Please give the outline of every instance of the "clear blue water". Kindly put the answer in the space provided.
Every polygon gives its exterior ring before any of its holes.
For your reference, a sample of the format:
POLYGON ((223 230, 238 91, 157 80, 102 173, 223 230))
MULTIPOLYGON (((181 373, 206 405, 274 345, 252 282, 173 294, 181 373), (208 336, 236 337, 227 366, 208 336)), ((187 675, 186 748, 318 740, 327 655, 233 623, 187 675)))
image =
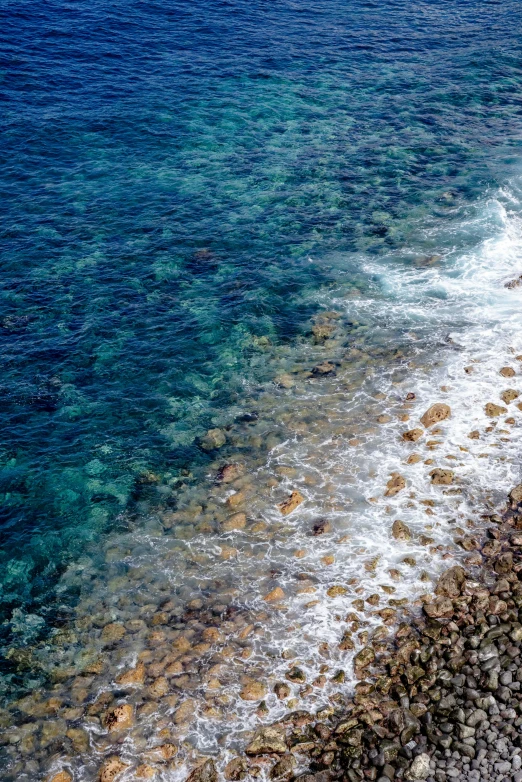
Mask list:
POLYGON ((53 601, 55 583, 66 565, 130 516, 144 514, 162 496, 175 508, 177 481, 196 480, 214 456, 197 447, 199 435, 242 414, 244 378, 260 384, 270 378, 269 368, 258 360, 260 336, 275 346, 296 343, 308 333, 318 291, 336 283, 341 273, 364 292, 373 282, 354 262, 360 252, 402 266, 417 254, 436 253, 431 228, 455 224, 520 165, 522 130, 522 36, 518 2, 434 1, 216 2, 3 2, 0 32, 1 167, 0 376, 0 599, 4 645, 9 643, 13 610, 22 609, 46 619, 40 629, 64 619, 53 601), (339 269, 331 266, 332 254, 352 259, 339 269))

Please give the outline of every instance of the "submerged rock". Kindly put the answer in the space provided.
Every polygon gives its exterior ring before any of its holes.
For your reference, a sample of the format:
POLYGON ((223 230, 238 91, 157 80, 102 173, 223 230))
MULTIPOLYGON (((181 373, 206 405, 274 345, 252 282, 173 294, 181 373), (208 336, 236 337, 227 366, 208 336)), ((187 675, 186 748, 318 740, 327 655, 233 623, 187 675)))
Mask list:
POLYGON ((113 782, 119 774, 121 774, 125 769, 129 767, 129 764, 124 762, 117 756, 111 756, 104 761, 99 772, 99 782, 113 782))
POLYGON ((200 766, 193 770, 190 775, 186 778, 186 782, 217 782, 218 777, 216 768, 213 760, 209 759, 200 766))
POLYGON ((409 540, 412 538, 410 529, 407 524, 400 520, 395 520, 392 526, 392 536, 397 540, 409 540))
POLYGON ((304 501, 304 497, 300 493, 299 491, 293 491, 290 496, 290 497, 278 505, 280 512, 285 516, 291 513, 304 501))
POLYGON ((396 472, 392 473, 391 477, 387 483, 386 490, 384 496, 389 497, 395 496, 398 492, 402 491, 406 486, 406 482, 403 476, 396 472))
POLYGON ((199 444, 202 449, 209 451, 221 448, 226 442, 226 435, 223 429, 215 428, 213 429, 209 429, 205 435, 199 440, 199 444))
POLYGON ((454 477, 454 473, 452 470, 437 468, 430 472, 431 480, 432 485, 449 485, 453 483, 454 477))

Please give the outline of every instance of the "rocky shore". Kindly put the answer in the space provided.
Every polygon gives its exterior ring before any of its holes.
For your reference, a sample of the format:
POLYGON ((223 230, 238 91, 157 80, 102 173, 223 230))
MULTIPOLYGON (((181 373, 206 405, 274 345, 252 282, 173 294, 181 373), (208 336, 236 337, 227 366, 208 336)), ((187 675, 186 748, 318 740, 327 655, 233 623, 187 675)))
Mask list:
MULTIPOLYGON (((246 750, 246 756, 233 759, 224 770, 227 781, 259 775, 264 768, 272 780, 298 779, 307 782, 376 780, 382 782, 400 779, 434 782, 491 780, 495 782, 522 782, 522 690, 522 508, 522 484, 513 489, 503 514, 489 517, 484 538, 469 570, 454 565, 441 576, 431 599, 424 604, 422 615, 401 623, 388 647, 378 654, 369 645, 354 658, 359 679, 353 699, 338 709, 328 709, 314 717, 305 711, 296 711, 279 723, 259 729, 246 750), (307 764, 305 774, 295 772, 307 764)), ((190 775, 189 782, 212 782, 218 777, 211 759, 190 775)))

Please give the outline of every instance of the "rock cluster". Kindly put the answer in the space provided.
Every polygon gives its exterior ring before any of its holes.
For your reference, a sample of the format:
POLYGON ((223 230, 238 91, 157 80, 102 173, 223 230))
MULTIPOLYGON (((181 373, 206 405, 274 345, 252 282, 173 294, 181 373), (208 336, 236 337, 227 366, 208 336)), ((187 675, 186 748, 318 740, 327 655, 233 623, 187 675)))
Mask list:
MULTIPOLYGON (((423 614, 399 625, 391 645, 376 652, 368 645, 355 658, 355 670, 359 678, 354 697, 342 707, 327 709, 315 716, 303 711, 292 713, 278 724, 259 729, 246 751, 249 756, 268 755, 276 759, 270 774, 271 779, 296 779, 300 782, 328 782, 332 780, 390 782, 395 779, 422 780, 429 782, 522 782, 522 531, 522 485, 512 490, 505 514, 493 516, 482 546, 482 564, 470 572, 457 565, 441 575, 433 596, 424 605, 423 614), (294 755, 308 755, 310 771, 294 777, 294 755)), ((224 772, 227 779, 241 779, 249 773, 248 762, 235 759, 224 772)))

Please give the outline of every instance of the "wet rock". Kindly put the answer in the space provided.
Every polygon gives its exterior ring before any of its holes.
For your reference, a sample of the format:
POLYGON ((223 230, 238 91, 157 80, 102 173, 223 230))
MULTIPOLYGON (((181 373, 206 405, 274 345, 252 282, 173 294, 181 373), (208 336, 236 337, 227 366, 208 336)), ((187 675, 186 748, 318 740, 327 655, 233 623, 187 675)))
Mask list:
POLYGON ((195 717, 196 707, 197 705, 195 700, 191 699, 186 699, 181 705, 174 713, 173 718, 175 724, 178 725, 186 723, 192 721, 195 717))
POLYGON ((293 491, 289 497, 284 501, 278 505, 279 511, 285 516, 291 513, 304 501, 304 497, 300 493, 299 491, 293 491))
POLYGON ((415 428, 408 431, 403 432, 401 436, 404 441, 409 442, 416 442, 421 438, 423 434, 423 430, 419 428, 415 428))
POLYGON ((426 780, 429 775, 430 769, 430 756, 426 753, 422 753, 416 757, 406 774, 406 778, 409 780, 426 780))
POLYGON ((290 696, 291 692, 290 686, 283 682, 277 682, 274 686, 274 692, 278 699, 282 700, 287 698, 290 696))
POLYGON ((406 482, 403 476, 396 472, 391 474, 391 477, 387 483, 386 490, 384 494, 385 497, 390 497, 394 496, 401 491, 406 487, 406 482))
POLYGON ((485 412, 488 417, 497 417, 503 414, 507 413, 507 408, 504 407, 491 402, 488 402, 485 407, 485 412))
POLYGON ((117 683, 123 686, 128 685, 143 685, 145 678, 145 668, 144 664, 140 662, 136 666, 135 668, 121 674, 116 680, 117 683))
POLYGON ((47 779, 47 782, 73 782, 73 777, 71 773, 66 770, 61 770, 47 779))
POLYGON ((81 728, 70 727, 66 732, 66 735, 71 741, 74 751, 78 753, 86 753, 89 747, 89 736, 88 732, 81 728))
POLYGON ((370 665, 375 659, 375 654, 374 650, 370 647, 365 647, 355 656, 354 661, 354 667, 357 669, 361 669, 366 667, 370 665))
POLYGON ((101 635, 101 642, 105 645, 110 645, 118 642, 126 635, 126 630, 123 624, 115 622, 106 625, 103 629, 101 635))
POLYGON ((268 594, 264 596, 263 600, 270 603, 279 601, 285 598, 285 594, 283 590, 279 586, 271 590, 268 594))
POLYGON ((440 618, 446 616, 450 616, 453 612, 453 605, 451 600, 446 597, 439 597, 431 603, 424 604, 423 609, 427 616, 431 618, 440 618))
POLYGON ((312 328, 312 332, 315 344, 323 344, 327 339, 331 338, 335 331, 335 326, 327 323, 316 323, 312 328))
POLYGON ((326 594, 330 597, 334 598, 340 596, 344 595, 348 592, 347 588, 341 585, 333 585, 328 589, 326 594))
POLYGON ((522 502, 522 484, 518 484, 509 494, 509 498, 514 508, 515 507, 522 502))
POLYGON ((248 765, 245 759, 240 757, 235 757, 225 766, 224 773, 225 779, 229 782, 237 782, 242 779, 247 775, 248 765))
POLYGON ((392 536, 397 540, 405 540, 407 541, 411 540, 411 532, 407 524, 400 520, 394 520, 392 527, 392 536))
POLYGON ((245 529, 247 520, 246 514, 242 512, 238 512, 230 516, 221 523, 221 530, 226 532, 245 529))
POLYGON ((450 417, 451 413, 451 409, 446 403, 435 403, 424 413, 420 420, 425 428, 429 428, 435 424, 440 422, 450 417))
POLYGON ((166 743, 155 747, 145 753, 144 756, 147 761, 157 763, 167 762, 177 755, 177 749, 175 745, 168 743, 166 743))
POLYGON ((226 442, 226 434, 222 429, 216 428, 208 430, 206 434, 199 440, 199 445, 203 450, 210 451, 221 448, 226 442))
POLYGON ((503 376, 504 377, 509 378, 514 377, 516 373, 514 369, 508 366, 504 366, 506 367, 502 367, 499 371, 499 374, 503 376))
POLYGON ((331 525, 329 521, 325 519, 318 519, 314 524, 312 528, 312 535, 317 536, 327 533, 331 531, 331 525))
POLYGON ((105 715, 104 722, 105 728, 110 732, 114 732, 128 729, 134 724, 134 712, 132 704, 122 704, 108 710, 105 715))
POLYGON ((461 589, 466 577, 466 571, 460 566, 454 566, 446 571, 440 576, 435 589, 435 593, 440 596, 444 596, 454 598, 460 595, 461 589))
POLYGON ((217 782, 218 778, 216 768, 213 760, 209 759, 200 766, 193 770, 190 775, 186 778, 186 782, 217 782))
POLYGON ((216 479, 218 482, 226 484, 231 483, 236 480, 244 474, 244 469, 243 465, 236 463, 229 463, 222 466, 219 471, 216 479))
POLYGON ((509 289, 513 289, 519 287, 522 283, 522 275, 520 275, 520 276, 506 283, 504 287, 508 288, 509 289))
POLYGON ((245 750, 248 755, 273 754, 285 754, 288 748, 287 747, 284 728, 280 726, 274 725, 275 726, 262 727, 257 730, 252 741, 245 750))
POLYGON ((99 782, 113 782, 125 769, 129 767, 129 764, 124 762, 117 756, 111 756, 104 761, 99 772, 99 782))
POLYGON ((508 389, 504 391, 500 395, 502 400, 505 404, 509 404, 513 401, 519 397, 519 392, 513 389, 508 389))
POLYGON ((295 384, 295 380, 289 373, 284 373, 279 375, 274 378, 274 383, 282 388, 291 389, 295 384))
POLYGON ((431 482, 434 485, 449 485, 453 483, 454 477, 454 473, 452 470, 437 468, 430 472, 431 482))
POLYGON ((296 764, 295 758, 290 754, 285 754, 272 768, 270 772, 270 778, 273 780, 286 780, 291 778, 296 764))
POLYGON ((266 695, 266 688, 261 682, 253 681, 249 682, 243 686, 240 692, 240 696, 242 700, 249 701, 255 701, 263 699, 266 695))
POLYGON ((336 375, 336 369, 334 364, 328 361, 325 361, 320 364, 316 366, 312 369, 312 376, 321 376, 336 375))
POLYGON ((286 678, 293 682, 298 683, 304 683, 306 680, 306 676, 304 672, 300 667, 294 666, 285 674, 286 678))
POLYGON ((149 765, 145 764, 141 764, 136 768, 135 775, 136 779, 153 779, 157 774, 157 770, 149 765))

